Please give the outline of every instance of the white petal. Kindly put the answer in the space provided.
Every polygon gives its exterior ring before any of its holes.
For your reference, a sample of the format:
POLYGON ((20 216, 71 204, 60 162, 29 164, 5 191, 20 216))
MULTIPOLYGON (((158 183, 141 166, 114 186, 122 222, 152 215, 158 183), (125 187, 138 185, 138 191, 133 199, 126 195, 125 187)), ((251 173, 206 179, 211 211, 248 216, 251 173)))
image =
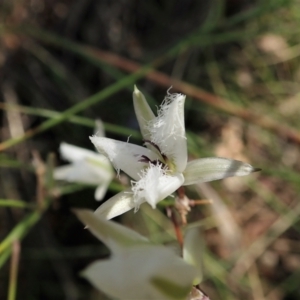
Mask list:
POLYGON ((183 259, 188 263, 192 265, 196 268, 197 272, 197 278, 195 278, 194 285, 198 285, 201 281, 203 276, 203 265, 204 243, 205 243, 203 238, 199 227, 191 227, 186 230, 184 237, 183 252, 183 259))
POLYGON ((95 185, 99 184, 99 179, 95 174, 89 167, 86 161, 82 160, 77 162, 70 165, 59 167, 55 169, 53 175, 54 175, 54 179, 58 180, 62 180, 70 182, 75 182, 87 184, 95 185))
POLYGON ((60 153, 63 159, 68 160, 66 161, 74 162, 89 157, 97 159, 98 154, 93 151, 89 150, 79 147, 69 144, 65 143, 61 143, 60 146, 60 153))
POLYGON ((74 210, 77 216, 88 228, 94 235, 107 245, 112 252, 110 259, 93 263, 85 269, 82 273, 97 289, 101 290, 111 296, 120 299, 169 299, 184 299, 192 287, 192 283, 196 275, 195 269, 186 263, 167 248, 159 245, 153 245, 141 235, 123 226, 96 216, 91 210, 74 210), (169 284, 168 288, 161 284, 165 282, 169 284), (176 293, 176 297, 174 297, 174 288, 176 293), (173 287, 170 291, 170 286, 173 287))
POLYGON ((134 231, 121 225, 111 221, 106 220, 98 216, 90 210, 84 209, 77 209, 73 211, 83 224, 87 226, 94 236, 95 236, 105 244, 113 253, 117 253, 122 252, 125 248, 130 247, 136 245, 140 245, 149 244, 148 240, 141 235, 134 231))
POLYGON ((94 134, 101 137, 105 137, 105 134, 104 125, 101 119, 96 119, 95 121, 95 125, 94 134))
POLYGON ((117 265, 116 267, 115 261, 111 259, 108 260, 100 261, 99 260, 91 264, 79 274, 86 279, 92 284, 94 288, 102 292, 103 292, 109 296, 122 300, 122 291, 124 293, 123 289, 117 285, 115 286, 116 282, 119 277, 117 273, 115 275, 117 265))
POLYGON ((128 211, 134 208, 135 204, 133 200, 133 195, 130 189, 121 192, 109 199, 104 203, 95 211, 95 215, 107 219, 111 219, 128 211))
POLYGON ((213 157, 211 158, 206 158, 194 160, 189 162, 184 173, 185 180, 183 185, 189 185, 201 182, 207 182, 234 176, 244 176, 259 170, 246 163, 240 161, 223 158, 213 157))
POLYGON ((132 182, 132 190, 134 194, 134 201, 138 207, 142 203, 146 201, 155 209, 157 203, 165 198, 171 194, 175 191, 183 184, 184 178, 182 174, 168 175, 161 165, 154 165, 150 164, 149 168, 144 170, 140 173, 141 179, 136 182, 132 182))
MULTIPOLYGON (((70 182, 77 182, 86 184, 97 185, 102 182, 108 182, 112 179, 113 175, 109 162, 106 161, 106 165, 107 169, 97 165, 88 159, 84 159, 74 162, 73 164, 56 168, 55 169, 53 175, 56 180, 64 180, 70 182)), ((95 162, 98 163, 98 161, 95 162)))
POLYGON ((109 261, 103 262, 99 261, 92 264, 82 273, 95 287, 109 295, 118 299, 144 299, 142 300, 151 299, 167 300, 176 299, 184 299, 187 295, 192 287, 192 282, 195 275, 195 270, 181 259, 177 257, 170 251, 161 246, 149 245, 132 247, 124 252, 112 257, 109 261), (154 283, 155 280, 164 280, 170 283, 177 288, 181 295, 177 293, 175 298, 173 293, 165 287, 158 288, 154 283))
POLYGON ((136 180, 138 179, 138 173, 142 169, 148 165, 148 163, 140 162, 143 156, 153 160, 157 159, 157 156, 150 150, 140 146, 107 138, 92 136, 94 137, 90 137, 91 141, 99 152, 107 156, 117 170, 117 171, 122 170, 130 176, 136 180))
POLYGON ((150 140, 150 133, 147 126, 148 122, 155 118, 155 116, 153 112, 147 102, 144 96, 138 89, 136 86, 134 86, 133 99, 135 113, 139 124, 140 130, 142 134, 144 140, 150 140))
POLYGON ((102 184, 98 185, 98 186, 95 191, 95 199, 98 201, 102 200, 104 197, 108 188, 110 182, 103 182, 102 184))
POLYGON ((67 165, 55 168, 53 172, 53 175, 54 179, 59 180, 71 181, 68 179, 70 178, 70 174, 73 174, 74 166, 72 164, 68 164, 70 165, 67 165))
POLYGON ((162 153, 166 155, 173 165, 176 172, 180 173, 184 171, 187 163, 187 145, 185 133, 184 114, 184 108, 185 96, 180 94, 168 94, 160 108, 158 115, 156 118, 149 122, 149 130, 151 133, 151 141, 157 145, 158 145, 162 153))

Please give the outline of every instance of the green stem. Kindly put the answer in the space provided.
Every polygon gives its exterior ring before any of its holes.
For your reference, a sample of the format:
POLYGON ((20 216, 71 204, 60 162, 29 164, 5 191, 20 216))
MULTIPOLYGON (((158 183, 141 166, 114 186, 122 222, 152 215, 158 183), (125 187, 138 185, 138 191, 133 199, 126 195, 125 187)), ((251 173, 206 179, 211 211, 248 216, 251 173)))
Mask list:
POLYGON ((143 67, 135 73, 125 77, 117 82, 111 85, 99 92, 73 106, 62 113, 58 117, 54 119, 49 119, 44 122, 39 126, 33 129, 26 132, 23 136, 16 138, 8 140, 0 144, 0 152, 8 148, 26 140, 30 138, 36 134, 41 133, 53 127, 66 120, 75 114, 79 113, 87 108, 96 104, 102 101, 128 85, 133 85, 138 79, 142 77, 146 74, 152 70, 148 65, 143 67))

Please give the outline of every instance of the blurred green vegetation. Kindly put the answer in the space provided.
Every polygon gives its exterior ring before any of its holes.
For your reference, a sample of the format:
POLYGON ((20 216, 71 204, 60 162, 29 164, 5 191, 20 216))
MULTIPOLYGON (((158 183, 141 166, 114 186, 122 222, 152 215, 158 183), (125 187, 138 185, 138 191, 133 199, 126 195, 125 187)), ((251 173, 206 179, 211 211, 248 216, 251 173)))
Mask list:
MULTIPOLYGON (((191 198, 213 198, 213 204, 194 206, 188 216, 189 225, 201 224, 204 232, 206 247, 204 255, 205 279, 200 287, 213 299, 251 299, 260 300, 299 299, 300 253, 299 191, 300 187, 300 98, 300 48, 299 29, 300 19, 299 0, 250 1, 216 0, 210 2, 153 0, 149 1, 34 1, 15 0, 2 2, 0 12, 1 117, 0 168, 0 299, 106 299, 104 295, 99 295, 77 274, 91 261, 108 255, 108 250, 85 231, 71 212, 72 207, 86 207, 94 210, 99 204, 94 200, 93 187, 77 184, 61 184, 53 181, 52 172, 55 165, 63 164, 58 153, 59 144, 63 141, 89 149, 93 148, 87 136, 93 135, 94 119, 103 119, 107 136, 142 144, 132 105, 132 91, 135 83, 145 94, 155 112, 168 88, 187 94, 186 109, 186 126, 190 157, 223 156, 245 161, 262 168, 262 172, 246 178, 228 179, 202 187, 192 187, 188 192, 191 198)), ((136 214, 129 212, 117 220, 149 237, 153 241, 173 246, 177 240, 163 202, 157 211, 144 205, 136 214)), ((109 188, 106 199, 123 188, 116 177, 109 188)))

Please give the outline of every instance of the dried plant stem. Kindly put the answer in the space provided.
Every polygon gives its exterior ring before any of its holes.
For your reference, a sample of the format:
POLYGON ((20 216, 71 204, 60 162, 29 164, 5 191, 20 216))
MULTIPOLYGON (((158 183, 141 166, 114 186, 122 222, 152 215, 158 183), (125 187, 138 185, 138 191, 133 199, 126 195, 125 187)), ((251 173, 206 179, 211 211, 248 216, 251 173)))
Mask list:
POLYGON ((40 211, 44 211, 43 210, 45 203, 45 185, 44 178, 46 170, 45 166, 38 152, 37 151, 33 151, 33 160, 35 167, 36 176, 37 180, 36 193, 38 207, 40 211))
POLYGON ((213 202, 213 200, 209 199, 193 200, 192 198, 189 202, 190 206, 203 205, 208 204, 212 204, 213 202))
POLYGON ((168 207, 166 208, 168 217, 170 218, 174 226, 175 233, 179 244, 181 247, 182 249, 183 245, 183 237, 181 229, 176 218, 176 216, 172 207, 168 207))
MULTIPOLYGON (((281 136, 289 141, 300 144, 300 132, 286 125, 277 122, 270 118, 253 112, 246 108, 239 107, 228 100, 220 97, 180 80, 172 78, 164 73, 152 69, 144 76, 148 79, 158 84, 167 88, 171 86, 175 89, 185 94, 209 105, 222 111, 238 117, 248 122, 252 123, 281 136)), ((134 73, 143 67, 137 63, 114 54, 90 47, 86 47, 86 50, 90 52, 95 57, 105 62, 128 72, 134 73)), ((161 61, 157 61, 154 66, 161 61)))
POLYGON ((10 269, 10 274, 8 292, 8 300, 14 300, 16 299, 18 271, 19 267, 20 251, 21 250, 20 243, 18 240, 15 240, 12 245, 12 255, 10 269))

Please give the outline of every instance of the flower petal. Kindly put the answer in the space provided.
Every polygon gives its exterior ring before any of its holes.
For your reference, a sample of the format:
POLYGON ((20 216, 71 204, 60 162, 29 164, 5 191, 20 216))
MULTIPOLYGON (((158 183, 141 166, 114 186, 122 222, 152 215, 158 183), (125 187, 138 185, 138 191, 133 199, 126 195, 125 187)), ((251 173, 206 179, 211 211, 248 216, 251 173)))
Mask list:
POLYGON ((71 174, 73 174, 74 166, 75 165, 70 164, 68 165, 67 165, 55 168, 53 172, 53 176, 55 180, 59 180, 70 181, 70 182, 73 180, 69 180, 71 174))
POLYGON ((95 236, 108 246, 112 253, 109 259, 105 261, 97 261, 88 266, 82 273, 97 289, 101 290, 111 296, 120 299, 164 299, 169 300, 174 299, 174 292, 168 288, 173 287, 180 297, 175 298, 184 300, 192 286, 192 283, 196 275, 196 270, 182 259, 178 257, 170 250, 160 245, 151 244, 149 241, 139 234, 119 224, 106 220, 95 215, 92 211, 79 209, 73 211, 77 216, 88 228, 95 236), (167 289, 159 283, 168 283, 167 289))
POLYGON ((134 86, 133 99, 134 108, 137 119, 139 124, 140 130, 144 140, 150 140, 150 133, 147 125, 149 121, 150 121, 156 117, 148 104, 144 95, 140 92, 136 86, 134 86))
POLYGON ((189 185, 201 182, 207 182, 234 176, 244 176, 259 170, 253 167, 249 164, 240 161, 224 158, 212 157, 210 158, 206 158, 194 160, 189 162, 183 174, 185 179, 184 185, 189 185))
POLYGON ((96 134, 96 135, 101 137, 105 137, 105 132, 104 125, 101 119, 96 119, 95 121, 95 125, 94 134, 96 134))
POLYGON ((94 236, 95 236, 105 244, 115 254, 123 251, 125 248, 134 246, 135 245, 142 245, 147 244, 150 242, 141 235, 134 231, 121 225, 111 221, 106 220, 103 218, 96 215, 93 211, 85 209, 75 209, 74 212, 83 224, 87 226, 88 230, 90 230, 94 236))
POLYGON ((192 265, 196 268, 197 272, 197 277, 193 283, 195 285, 199 285, 203 277, 203 255, 204 241, 199 227, 191 227, 186 230, 184 237, 183 250, 183 259, 188 263, 192 265))
POLYGON ((102 200, 104 197, 108 188, 110 181, 106 182, 103 182, 99 185, 97 187, 95 191, 95 199, 98 201, 102 200))
POLYGON ((135 204, 133 200, 133 195, 130 188, 128 190, 120 192, 105 202, 95 211, 95 215, 107 219, 111 219, 128 211, 134 208, 135 204))
POLYGON ((157 159, 157 156, 151 151, 143 147, 132 144, 111 139, 102 137, 94 136, 90 138, 92 142, 98 151, 108 157, 118 172, 121 169, 131 177, 136 180, 138 179, 138 173, 145 167, 149 164, 144 162, 139 161, 144 157, 148 157, 151 161, 157 159))
POLYGON ((112 178, 113 174, 112 170, 103 169, 95 165, 84 159, 68 165, 55 168, 53 175, 56 180, 64 180, 70 182, 77 182, 86 184, 97 185, 102 182, 109 182, 112 178))
POLYGON ((149 122, 148 126, 151 133, 151 141, 158 146, 163 154, 167 156, 174 168, 176 172, 180 173, 184 171, 187 163, 187 143, 185 134, 184 113, 184 108, 185 96, 181 94, 168 94, 161 106, 156 118, 149 122))
POLYGON ((112 257, 106 261, 97 261, 86 268, 81 274, 90 281, 96 288, 117 299, 158 299, 162 300, 181 299, 185 299, 192 286, 193 279, 195 275, 195 271, 193 267, 185 263, 181 258, 177 257, 170 251, 162 246, 148 244, 141 246, 134 246, 112 257), (176 297, 164 286, 158 286, 158 280, 166 282, 177 289, 181 293, 176 297))
POLYGON ((155 209, 157 203, 165 198, 171 194, 179 188, 183 184, 184 178, 182 174, 168 175, 161 165, 156 165, 150 164, 148 168, 144 170, 140 173, 141 179, 136 182, 132 182, 132 190, 134 194, 134 201, 138 207, 142 203, 146 201, 155 209))
POLYGON ((62 158, 68 161, 73 162, 89 157, 97 159, 97 157, 100 155, 93 151, 89 150, 79 147, 66 143, 61 143, 59 148, 62 158))

